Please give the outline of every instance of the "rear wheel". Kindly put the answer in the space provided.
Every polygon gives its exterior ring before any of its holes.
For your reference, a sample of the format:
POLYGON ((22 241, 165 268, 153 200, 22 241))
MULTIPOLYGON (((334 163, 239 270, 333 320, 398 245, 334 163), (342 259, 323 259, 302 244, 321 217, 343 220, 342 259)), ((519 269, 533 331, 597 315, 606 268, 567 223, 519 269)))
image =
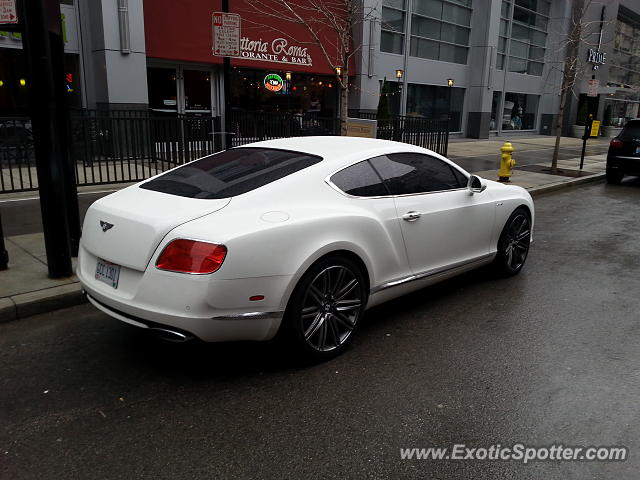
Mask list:
POLYGON ((618 169, 615 169, 607 168, 606 173, 606 179, 607 183, 612 184, 620 184, 624 176, 624 172, 618 169))
POLYGON ((527 258, 531 239, 531 219, 529 213, 523 208, 518 208, 511 214, 504 227, 498 243, 498 252, 494 264, 498 272, 505 276, 509 276, 517 274, 522 268, 527 258))
POLYGON ((328 257, 314 264, 301 279, 293 293, 284 317, 283 332, 286 339, 303 357, 313 360, 324 360, 338 355, 347 347, 358 327, 367 302, 367 290, 365 278, 359 266, 347 258, 337 257, 328 257))

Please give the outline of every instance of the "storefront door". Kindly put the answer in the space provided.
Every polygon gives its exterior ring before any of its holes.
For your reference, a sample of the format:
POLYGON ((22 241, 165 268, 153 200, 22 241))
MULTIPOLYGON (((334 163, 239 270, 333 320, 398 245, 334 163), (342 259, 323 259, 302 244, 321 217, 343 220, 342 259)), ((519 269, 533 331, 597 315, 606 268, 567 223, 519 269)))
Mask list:
POLYGON ((174 67, 148 67, 147 72, 147 77, 149 92, 149 106, 152 111, 161 114, 183 114, 191 116, 215 116, 213 107, 214 89, 212 85, 212 80, 214 73, 210 68, 187 67, 179 65, 174 67))

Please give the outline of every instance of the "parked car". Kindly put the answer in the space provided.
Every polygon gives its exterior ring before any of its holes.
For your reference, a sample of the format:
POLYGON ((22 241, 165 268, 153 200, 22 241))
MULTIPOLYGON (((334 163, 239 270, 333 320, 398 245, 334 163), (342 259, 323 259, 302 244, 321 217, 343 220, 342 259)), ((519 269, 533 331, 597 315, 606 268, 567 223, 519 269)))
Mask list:
POLYGON ((432 151, 406 144, 381 140, 344 137, 300 137, 259 142, 221 152, 184 165, 96 201, 86 213, 76 272, 91 304, 118 320, 153 331, 171 340, 182 341, 195 337, 205 341, 268 340, 279 334, 304 355, 318 360, 340 353, 352 339, 367 308, 469 270, 491 263, 507 276, 519 273, 527 257, 534 219, 534 203, 525 189, 479 178, 432 151))
POLYGON ((608 183, 619 184, 625 175, 640 175, 640 119, 635 119, 627 122, 623 128, 617 136, 611 140, 607 156, 606 173, 606 178, 608 183))

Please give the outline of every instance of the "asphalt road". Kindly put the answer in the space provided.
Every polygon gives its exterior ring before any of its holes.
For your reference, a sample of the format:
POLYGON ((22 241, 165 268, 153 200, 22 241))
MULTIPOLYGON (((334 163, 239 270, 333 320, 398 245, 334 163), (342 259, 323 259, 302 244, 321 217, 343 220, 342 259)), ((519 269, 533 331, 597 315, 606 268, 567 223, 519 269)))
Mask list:
MULTIPOLYGON (((39 201, 35 192, 33 196, 25 200, 7 201, 0 195, 0 210, 5 236, 23 235, 42 231, 42 225, 39 201)), ((470 172, 478 172, 498 168, 499 155, 495 153, 469 157, 450 155, 451 159, 470 172)), ((541 147, 531 150, 524 150, 517 152, 515 158, 519 166, 550 161, 552 149, 541 147)), ((87 209, 94 201, 110 192, 91 193, 86 192, 79 194, 79 207, 82 220, 87 209)), ((561 147, 559 154, 559 159, 566 159, 580 157, 581 147, 561 147)), ((587 155, 593 155, 607 152, 608 144, 600 145, 588 145, 587 155)))
POLYGON ((313 366, 299 365, 274 344, 180 345, 159 342, 85 305, 0 326, 0 479, 260 478, 409 478, 636 479, 640 470, 640 255, 638 211, 640 180, 631 179, 617 187, 598 183, 538 198, 535 238, 525 270, 515 278, 500 281, 483 269, 371 310, 352 348, 336 360, 313 366), (512 445, 519 442, 529 445, 625 445, 631 450, 627 462, 553 462, 400 460, 400 447, 512 445))

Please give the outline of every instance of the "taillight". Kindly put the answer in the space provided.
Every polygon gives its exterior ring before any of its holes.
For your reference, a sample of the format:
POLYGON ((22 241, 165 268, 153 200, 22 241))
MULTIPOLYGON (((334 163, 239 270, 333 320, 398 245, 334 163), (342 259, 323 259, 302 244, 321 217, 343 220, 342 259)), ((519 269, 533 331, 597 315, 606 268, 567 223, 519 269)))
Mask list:
POLYGON ((624 143, 620 140, 616 138, 615 138, 611 140, 610 145, 611 148, 622 148, 624 145, 624 143))
POLYGON ((156 262, 156 266, 158 269, 184 273, 205 274, 213 273, 219 269, 224 261, 227 253, 227 249, 224 245, 185 239, 178 239, 169 243, 164 249, 156 262))

